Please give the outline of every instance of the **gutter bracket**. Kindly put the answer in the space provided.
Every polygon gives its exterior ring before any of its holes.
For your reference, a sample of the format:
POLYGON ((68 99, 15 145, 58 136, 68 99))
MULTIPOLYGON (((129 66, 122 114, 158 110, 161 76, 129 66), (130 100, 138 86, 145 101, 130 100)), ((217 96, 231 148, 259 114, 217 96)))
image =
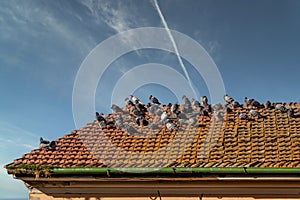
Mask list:
POLYGON ((110 177, 110 171, 109 168, 106 172, 107 176, 110 177))

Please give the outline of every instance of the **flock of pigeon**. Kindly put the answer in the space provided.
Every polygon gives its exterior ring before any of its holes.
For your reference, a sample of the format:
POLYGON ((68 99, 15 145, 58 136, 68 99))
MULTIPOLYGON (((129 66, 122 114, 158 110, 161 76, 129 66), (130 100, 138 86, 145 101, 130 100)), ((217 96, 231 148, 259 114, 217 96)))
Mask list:
MULTIPOLYGON (((109 124, 125 131, 131 134, 136 134, 140 132, 128 123, 134 121, 138 127, 147 127, 151 130, 160 129, 163 125, 170 131, 177 130, 180 126, 185 125, 193 126, 198 124, 198 117, 201 116, 214 117, 216 121, 224 121, 224 115, 231 112, 235 109, 244 106, 226 94, 224 97, 225 105, 219 104, 210 105, 206 96, 200 97, 200 102, 193 98, 191 100, 184 96, 182 98, 182 104, 175 103, 175 104, 162 105, 156 97, 150 95, 148 104, 145 104, 135 96, 131 95, 125 99, 125 107, 121 108, 113 103, 111 108, 113 111, 114 119, 109 121, 102 113, 96 113, 96 118, 101 128, 104 129, 109 124)), ((245 97, 244 101, 248 109, 248 113, 238 113, 238 117, 243 120, 249 120, 254 117, 261 118, 265 118, 257 111, 262 108, 269 109, 275 109, 279 110, 283 113, 287 113, 288 117, 295 117, 293 109, 287 109, 283 104, 267 102, 265 104, 261 104, 256 100, 245 97)))
MULTIPOLYGON (((182 98, 182 104, 175 103, 175 104, 162 105, 156 97, 150 95, 148 104, 145 104, 136 97, 132 95, 125 99, 125 107, 121 108, 113 103, 111 108, 114 112, 108 117, 101 113, 96 112, 96 119, 101 129, 105 129, 109 125, 120 129, 130 134, 140 134, 136 127, 147 127, 150 130, 159 130, 164 126, 170 131, 176 130, 180 127, 185 125, 190 126, 198 125, 199 116, 206 116, 212 118, 214 117, 216 121, 224 121, 224 115, 227 113, 232 113, 234 109, 242 107, 244 106, 226 94, 224 96, 225 105, 217 104, 212 105, 208 103, 208 99, 205 95, 200 98, 200 102, 193 98, 191 100, 184 96, 182 98), (134 121, 135 126, 130 125, 134 121)), ((260 118, 264 118, 258 110, 262 108, 280 110, 280 112, 285 113, 291 118, 296 117, 292 108, 288 109, 282 104, 278 103, 272 103, 268 101, 261 105, 257 100, 245 97, 244 101, 249 113, 236 113, 241 120, 249 120, 255 117, 260 118)), ((51 150, 55 149, 55 141, 49 142, 40 137, 40 147, 51 150)))

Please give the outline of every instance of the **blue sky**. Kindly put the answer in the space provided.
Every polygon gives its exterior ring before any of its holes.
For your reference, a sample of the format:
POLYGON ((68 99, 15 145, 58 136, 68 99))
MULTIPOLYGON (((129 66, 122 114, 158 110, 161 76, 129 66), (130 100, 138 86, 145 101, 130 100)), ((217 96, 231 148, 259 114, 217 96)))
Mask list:
MULTIPOLYGON (((100 1, 90 0, 51 0, 29 0, 25 1, 4 0, 0 2, 0 89, 1 93, 0 104, 0 166, 6 164, 37 147, 40 136, 51 140, 60 137, 76 128, 73 120, 72 105, 72 92, 76 74, 84 60, 99 43, 114 35, 134 28, 149 27, 164 27, 153 2, 149 0, 100 1)), ((166 0, 157 2, 170 29, 178 31, 190 37, 203 46, 215 63, 221 75, 227 93, 241 102, 245 96, 257 99, 262 102, 268 100, 276 102, 299 102, 300 46, 300 2, 296 0, 228 0, 224 1, 206 0, 166 0)), ((158 63, 170 66, 184 75, 176 54, 156 49, 144 49, 137 51, 133 51, 116 59, 106 70, 97 87, 95 108, 105 113, 109 113, 111 91, 116 81, 130 69, 146 63, 158 63)), ((5 174, 6 170, 0 167, 0 198, 26 198, 27 192, 22 183, 5 174)), ((140 87, 134 93, 145 101, 151 93, 155 95, 164 103, 176 101, 175 95, 166 87, 150 83, 140 87)), ((210 95, 201 75, 197 74, 189 62, 183 58, 184 64, 199 95, 210 95)), ((130 46, 132 38, 129 34, 125 39, 126 44, 130 46)), ((92 119, 95 113, 90 113, 92 119)))

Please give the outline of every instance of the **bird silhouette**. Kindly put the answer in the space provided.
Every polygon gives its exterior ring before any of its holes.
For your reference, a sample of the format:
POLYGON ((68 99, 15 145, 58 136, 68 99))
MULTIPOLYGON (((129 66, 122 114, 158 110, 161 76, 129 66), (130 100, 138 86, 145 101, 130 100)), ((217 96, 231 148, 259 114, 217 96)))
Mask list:
POLYGON ((201 105, 205 107, 206 106, 208 105, 208 98, 206 96, 202 96, 200 99, 201 103, 201 105))
POLYGON ((282 104, 276 104, 275 107, 276 110, 280 110, 282 114, 283 113, 287 112, 287 111, 286 107, 282 104))
POLYGON ((248 118, 247 114, 245 113, 240 113, 238 116, 239 118, 243 120, 247 120, 248 118))
POLYGON ((225 102, 229 104, 233 102, 235 100, 233 98, 226 94, 225 93, 224 98, 225 102))
POLYGON ((100 115, 97 111, 96 113, 96 120, 98 121, 99 127, 103 129, 104 128, 106 127, 107 123, 106 119, 103 117, 103 113, 100 113, 100 115))
POLYGON ((294 111, 295 110, 291 108, 287 110, 287 116, 292 118, 295 117, 294 111))
POLYGON ((261 117, 261 115, 257 110, 251 109, 250 108, 249 113, 250 115, 254 117, 261 117))
POLYGON ((151 103, 159 105, 161 104, 157 98, 151 95, 150 95, 149 99, 151 102, 151 103))
POLYGON ((172 120, 168 120, 166 123, 166 128, 170 131, 172 131, 176 129, 176 125, 174 124, 172 120))
POLYGON ((125 100, 124 101, 126 106, 134 106, 134 104, 129 98, 125 98, 125 100))
POLYGON ((41 136, 40 139, 40 148, 48 149, 50 150, 54 150, 56 146, 56 142, 55 141, 51 141, 51 142, 47 140, 44 140, 41 136))
POLYGON ((40 144, 50 144, 50 141, 46 140, 44 140, 41 136, 40 139, 40 144))

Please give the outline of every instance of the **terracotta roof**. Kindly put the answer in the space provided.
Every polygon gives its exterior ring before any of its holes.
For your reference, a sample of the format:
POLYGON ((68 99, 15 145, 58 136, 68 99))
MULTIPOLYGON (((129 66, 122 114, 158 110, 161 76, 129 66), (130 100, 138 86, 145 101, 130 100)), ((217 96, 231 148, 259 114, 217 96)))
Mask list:
MULTIPOLYGON (((8 168, 21 167, 26 165, 47 166, 59 168, 88 167, 117 167, 121 168, 138 167, 256 167, 300 168, 300 117, 288 117, 287 114, 275 109, 258 109, 263 118, 254 117, 249 120, 243 120, 238 117, 238 113, 248 113, 248 108, 244 105, 243 108, 237 108, 230 112, 224 114, 224 121, 216 121, 215 117, 200 116, 197 126, 182 125, 178 130, 170 131, 163 126, 155 132, 145 127, 139 127, 133 122, 126 122, 140 131, 140 134, 132 135, 112 125, 108 125, 106 129, 101 129, 97 121, 88 124, 84 127, 74 131, 56 140, 56 146, 54 150, 47 150, 42 148, 36 149, 9 164, 4 167, 8 168)), ((300 115, 300 103, 285 104, 286 108, 293 108, 296 115, 300 115)), ((117 114, 115 113, 106 116, 108 120, 115 118, 117 114)))

